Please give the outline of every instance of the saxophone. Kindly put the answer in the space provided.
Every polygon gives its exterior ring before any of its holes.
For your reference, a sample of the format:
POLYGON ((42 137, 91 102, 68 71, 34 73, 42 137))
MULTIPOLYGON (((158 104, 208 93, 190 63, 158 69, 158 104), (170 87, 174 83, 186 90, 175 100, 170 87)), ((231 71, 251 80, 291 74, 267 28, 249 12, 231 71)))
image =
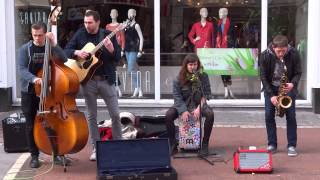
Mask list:
POLYGON ((287 69, 283 61, 284 60, 281 60, 284 66, 284 71, 281 77, 280 81, 280 85, 279 87, 277 99, 278 103, 276 106, 276 116, 283 117, 287 108, 291 107, 292 103, 292 101, 291 97, 287 95, 287 94, 284 90, 284 88, 288 82, 287 71, 287 69))

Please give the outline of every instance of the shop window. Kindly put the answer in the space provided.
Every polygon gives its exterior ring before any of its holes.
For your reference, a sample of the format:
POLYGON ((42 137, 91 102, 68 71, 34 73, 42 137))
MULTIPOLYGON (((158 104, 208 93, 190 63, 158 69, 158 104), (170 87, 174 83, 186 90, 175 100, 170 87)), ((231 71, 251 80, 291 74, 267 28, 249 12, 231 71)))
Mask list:
MULTIPOLYGON (((212 94, 215 99, 233 98, 238 99, 260 99, 260 91, 261 87, 259 77, 257 71, 257 55, 261 47, 260 43, 261 31, 261 1, 227 1, 186 1, 166 0, 161 2, 161 24, 160 28, 161 36, 160 42, 161 60, 161 98, 172 98, 172 82, 178 73, 184 57, 190 53, 196 53, 196 49, 201 48, 205 48, 205 53, 213 52, 228 57, 228 53, 241 53, 243 48, 245 53, 252 53, 251 64, 254 69, 254 73, 250 74, 244 74, 232 75, 230 80, 223 83, 221 74, 230 75, 226 68, 224 72, 216 71, 209 73, 212 94), (200 22, 201 19, 200 10, 205 7, 208 13, 206 20, 214 28, 214 32, 212 36, 202 36, 208 39, 199 46, 195 43, 188 36, 196 22, 200 22), (228 41, 226 46, 217 46, 218 41, 217 28, 221 27, 219 13, 220 8, 226 8, 228 12, 227 16, 230 21, 224 27, 233 33, 228 35, 228 41), (226 54, 222 53, 222 48, 228 48, 226 54)), ((204 30, 200 33, 206 33, 210 30, 204 30)), ((209 58, 217 58, 214 54, 209 58)), ((197 35, 192 34, 195 39, 197 35)))
MULTIPOLYGON (((47 1, 30 0, 27 0, 23 1, 15 1, 15 45, 17 49, 22 45, 32 39, 31 34, 31 27, 32 23, 38 22, 42 22, 47 23, 47 21, 48 15, 50 11, 50 7, 47 1)), ((20 85, 20 77, 18 73, 17 73, 16 86, 17 97, 20 98, 21 94, 20 95, 21 90, 20 85)), ((15 57, 18 57, 17 53, 15 57)), ((18 72, 18 69, 15 71, 18 72)), ((15 52, 18 53, 18 51, 15 52)))
POLYGON ((271 42, 272 38, 273 37, 278 34, 286 35, 288 38, 290 46, 295 47, 299 51, 301 59, 302 75, 299 84, 298 91, 299 89, 298 99, 307 99, 307 62, 308 60, 306 55, 307 51, 307 43, 308 9, 308 1, 300 0, 273 0, 268 3, 268 42, 271 42))

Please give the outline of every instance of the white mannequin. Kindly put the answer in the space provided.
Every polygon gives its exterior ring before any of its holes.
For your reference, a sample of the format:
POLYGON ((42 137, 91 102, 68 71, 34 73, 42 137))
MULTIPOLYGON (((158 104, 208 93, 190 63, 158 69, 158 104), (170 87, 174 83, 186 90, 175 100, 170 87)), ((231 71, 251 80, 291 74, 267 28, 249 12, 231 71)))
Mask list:
POLYGON ((125 52, 127 57, 128 65, 128 72, 135 74, 133 77, 133 82, 132 82, 135 89, 134 90, 132 97, 134 97, 138 96, 139 98, 143 97, 143 91, 142 93, 141 82, 138 86, 137 79, 137 68, 138 66, 135 59, 138 58, 140 58, 142 56, 143 52, 143 42, 144 40, 142 32, 140 26, 135 20, 136 14, 136 10, 134 9, 129 9, 128 12, 128 19, 132 21, 131 22, 127 30, 125 31, 127 37, 127 33, 130 29, 131 33, 133 27, 137 33, 139 41, 139 48, 130 46, 130 43, 132 42, 127 42, 127 40, 130 41, 129 38, 126 38, 126 43, 128 43, 128 47, 126 44, 125 52), (129 48, 129 46, 132 49, 128 50, 127 47, 129 48), (136 54, 136 58, 134 58, 135 54, 136 54), (138 51, 138 52, 135 51, 139 50, 138 51))
MULTIPOLYGON (((207 8, 201 8, 200 11, 200 15, 201 19, 200 22, 202 26, 205 26, 207 21, 206 19, 208 15, 208 11, 207 8)), ((201 39, 201 38, 202 37, 198 36, 193 40, 196 41, 197 41, 201 39)))
MULTIPOLYGON (((116 9, 112 9, 110 12, 111 23, 106 25, 106 29, 111 30, 109 31, 113 31, 120 25, 117 20, 118 15, 118 11, 116 9)), ((121 31, 117 33, 117 41, 123 50, 124 44, 124 35, 123 31, 121 31)), ((118 85, 116 85, 116 91, 118 92, 118 96, 121 97, 122 97, 122 94, 120 89, 118 85)), ((122 57, 124 53, 122 49, 121 53, 121 57, 122 57)))
POLYGON ((213 37, 214 31, 214 27, 212 23, 212 22, 207 21, 208 13, 208 12, 207 8, 201 8, 199 12, 200 16, 200 22, 195 22, 192 27, 188 35, 189 40, 194 44, 195 48, 195 49, 200 48, 213 48, 213 42, 214 38, 213 37))
POLYGON ((132 20, 131 21, 130 26, 135 25, 135 27, 136 30, 138 34, 140 40, 139 43, 139 51, 137 55, 138 59, 139 58, 142 56, 143 50, 143 41, 144 41, 142 32, 139 24, 136 24, 134 23, 136 23, 135 19, 136 15, 136 10, 134 9, 129 9, 128 12, 128 19, 132 20))
POLYGON ((228 9, 226 8, 220 8, 219 11, 219 18, 222 19, 222 23, 225 24, 227 17, 228 13, 228 9))
MULTIPOLYGON (((226 24, 227 17, 228 13, 228 9, 226 8, 220 8, 219 11, 219 17, 222 21, 222 24, 226 24)), ((225 88, 225 93, 224 98, 226 98, 226 100, 229 96, 229 94, 231 98, 235 98, 231 90, 231 86, 229 85, 228 84, 225 88)))
MULTIPOLYGON (((110 12, 111 23, 108 25, 113 26, 117 26, 115 27, 119 26, 119 24, 117 20, 118 16, 118 12, 117 9, 112 9, 110 12)), ((121 58, 124 54, 123 49, 121 52, 121 58)))

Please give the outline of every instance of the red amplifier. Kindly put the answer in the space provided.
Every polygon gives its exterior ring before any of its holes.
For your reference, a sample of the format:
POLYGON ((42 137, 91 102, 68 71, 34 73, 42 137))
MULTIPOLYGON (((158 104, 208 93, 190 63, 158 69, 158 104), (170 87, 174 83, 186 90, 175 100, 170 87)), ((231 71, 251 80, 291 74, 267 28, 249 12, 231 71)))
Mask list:
POLYGON ((265 149, 243 149, 239 148, 234 154, 233 156, 234 162, 234 170, 238 173, 250 173, 255 172, 260 173, 258 172, 265 173, 270 173, 273 171, 272 164, 272 153, 268 151, 265 149))

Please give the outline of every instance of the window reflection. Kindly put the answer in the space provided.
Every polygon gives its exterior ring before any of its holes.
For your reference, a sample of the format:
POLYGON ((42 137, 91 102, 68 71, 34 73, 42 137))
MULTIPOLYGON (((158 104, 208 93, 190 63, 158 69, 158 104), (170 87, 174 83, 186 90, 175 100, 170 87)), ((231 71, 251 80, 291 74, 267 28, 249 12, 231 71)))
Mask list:
MULTIPOLYGON (((27 42, 32 39, 31 34, 31 24, 40 21, 46 23, 47 23, 47 20, 50 9, 48 2, 48 1, 31 0, 27 0, 25 1, 15 1, 15 45, 17 49, 23 44, 27 42)), ((20 84, 20 79, 19 75, 17 75, 16 80, 16 92, 18 98, 20 98, 21 93, 19 92, 21 91, 20 84)), ((18 52, 17 50, 16 53, 18 52)), ((16 56, 17 58, 17 53, 16 56)))
POLYGON ((285 0, 271 0, 268 5, 268 42, 270 42, 275 35, 279 34, 286 35, 289 40, 289 44, 294 47, 300 52, 302 69, 302 75, 300 80, 298 89, 299 91, 298 99, 306 99, 307 93, 307 58, 306 54, 307 50, 307 39, 308 5, 308 1, 302 0, 295 0, 291 1, 285 0))
MULTIPOLYGON (((120 23, 128 19, 128 9, 134 9, 136 13, 135 20, 137 24, 139 24, 143 37, 143 55, 135 61, 132 61, 132 57, 132 53, 128 53, 124 48, 123 58, 117 67, 117 74, 118 80, 117 84, 118 94, 120 98, 154 98, 154 33, 153 24, 154 19, 153 0, 118 1, 105 1, 97 0, 93 1, 77 0, 70 0, 66 1, 63 1, 62 8, 63 12, 60 18, 58 28, 59 44, 64 47, 79 27, 83 26, 83 17, 86 10, 90 9, 98 11, 101 18, 100 27, 105 28, 108 23, 109 25, 112 21, 110 14, 112 9, 116 9, 118 13, 117 20, 120 23), (136 88, 139 88, 138 94, 134 92, 136 88)), ((81 98, 82 94, 79 94, 79 98, 81 98)), ((138 54, 138 48, 135 54, 138 54)))
MULTIPOLYGON (((188 37, 193 25, 201 20, 200 9, 205 7, 208 11, 207 21, 214 24, 215 32, 214 38, 212 41, 214 49, 216 47, 217 27, 219 23, 219 8, 227 8, 228 12, 227 16, 230 20, 232 22, 230 27, 233 31, 233 45, 224 48, 256 48, 260 49, 261 25, 261 1, 229 1, 228 5, 225 1, 218 1, 214 2, 208 1, 179 1, 169 0, 167 1, 161 1, 161 24, 160 28, 161 34, 160 44, 161 52, 161 91, 161 98, 172 98, 172 80, 174 79, 178 72, 183 59, 188 53, 195 53, 195 47, 188 37)), ((260 81, 258 75, 254 76, 231 76, 231 88, 234 96, 238 99, 260 99, 260 81)), ((213 97, 217 99, 225 98, 225 87, 220 75, 209 75, 213 97)), ((228 33, 229 40, 231 39, 228 33)), ((209 47, 213 46, 205 46, 209 47)))

